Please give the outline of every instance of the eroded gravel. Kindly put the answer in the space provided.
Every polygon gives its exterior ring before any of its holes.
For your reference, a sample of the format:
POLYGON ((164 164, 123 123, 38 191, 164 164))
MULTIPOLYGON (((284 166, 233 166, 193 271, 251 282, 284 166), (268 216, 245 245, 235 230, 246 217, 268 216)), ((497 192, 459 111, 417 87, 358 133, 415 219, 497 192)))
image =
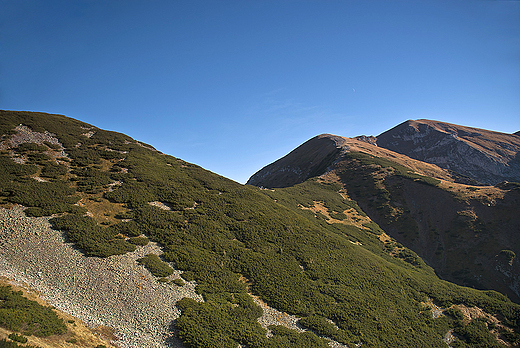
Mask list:
MULTIPOLYGON (((187 296, 202 302, 202 297, 194 292, 195 282, 189 282, 183 287, 159 282, 143 267, 134 260, 150 253, 161 254, 159 246, 153 242, 143 247, 138 246, 135 252, 104 258, 86 257, 67 242, 62 232, 51 229, 47 218, 30 218, 25 216, 22 206, 9 209, 0 208, 0 274, 18 282, 23 282, 41 293, 43 298, 55 307, 80 319, 93 326, 104 325, 116 329, 117 345, 130 348, 160 348, 183 347, 179 340, 172 336, 171 329, 172 323, 180 314, 174 303, 187 296)), ((178 278, 181 272, 177 271, 170 278, 178 278)))

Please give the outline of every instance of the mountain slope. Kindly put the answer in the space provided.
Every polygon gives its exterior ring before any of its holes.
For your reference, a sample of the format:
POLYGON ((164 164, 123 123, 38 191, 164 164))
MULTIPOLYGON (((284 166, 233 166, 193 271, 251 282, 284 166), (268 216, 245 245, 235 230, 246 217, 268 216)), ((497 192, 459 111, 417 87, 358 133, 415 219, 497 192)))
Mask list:
POLYGON ((377 145, 422 161, 435 164, 443 168, 452 170, 472 178, 482 183, 495 184, 504 181, 520 181, 520 137, 515 134, 507 134, 435 121, 427 120, 409 120, 377 136, 377 145))
MULTIPOLYGON (((121 346, 158 347, 180 346, 177 337, 188 347, 325 347, 332 341, 338 347, 359 344, 369 347, 446 347, 443 339, 451 329, 457 332, 460 344, 478 347, 471 337, 478 337, 489 347, 503 346, 495 337, 517 343, 520 307, 494 291, 479 291, 443 281, 414 253, 386 235, 360 208, 335 180, 311 180, 287 189, 271 191, 238 184, 194 165, 159 152, 122 134, 106 131, 63 116, 34 113, 1 111, 0 194, 3 216, 10 216, 22 210, 26 216, 2 217, 1 242, 10 247, 0 249, 0 263, 13 280, 31 279, 35 288, 50 296, 45 285, 52 283, 55 305, 65 302, 76 304, 78 315, 89 314, 94 322, 109 325, 111 316, 124 318, 132 330, 117 327, 121 346), (174 302, 176 314, 168 326, 158 319, 154 324, 148 318, 161 310, 151 305, 160 291, 185 298, 174 302), (54 246, 65 250, 77 260, 75 264, 47 262, 59 256, 33 246, 51 240, 54 246), (94 284, 77 269, 83 263, 98 266, 104 264, 111 273, 96 278, 94 284), (478 307, 491 318, 499 317, 494 325, 463 315, 463 309, 478 307), (121 286, 112 275, 137 281, 134 288, 121 286), (446 308, 445 315, 432 317, 433 303, 446 308), (73 288, 58 280, 70 273, 75 283, 73 288), (59 240, 60 233, 51 238, 50 226, 64 233, 65 239, 59 240), (138 259, 154 243, 150 253, 156 252, 161 257, 148 256, 138 259), (181 296, 187 287, 196 290, 197 294, 181 296), (302 326, 285 322, 282 318, 292 318, 302 326), (153 334, 168 329, 170 337, 153 334), (87 294, 95 298, 83 297, 83 302, 73 300, 87 294), (130 298, 143 307, 134 309, 130 298), (32 229, 38 220, 42 230, 32 229), (265 313, 275 313, 275 318, 266 318, 265 313), (26 259, 35 260, 18 267, 26 259), (109 314, 103 305, 112 306, 109 314)), ((326 170, 331 159, 326 152, 317 151, 313 156, 322 160, 301 178, 326 170)), ((436 184, 436 180, 396 166, 403 179, 436 184)), ((421 165, 417 169, 449 175, 432 165, 421 165)))
POLYGON ((341 184, 347 195, 354 200, 371 219, 377 223, 389 235, 416 252, 444 278, 462 285, 486 289, 494 289, 506 294, 516 301, 520 301, 520 268, 517 259, 509 260, 503 257, 508 250, 516 254, 520 252, 518 233, 520 229, 520 219, 516 213, 520 197, 520 192, 515 184, 483 187, 476 187, 458 183, 461 178, 457 174, 356 139, 350 139, 329 135, 322 135, 308 141, 283 158, 264 168, 252 176, 248 183, 266 187, 288 187, 304 182, 308 177, 294 178, 292 182, 278 180, 287 172, 309 172, 308 168, 316 163, 315 159, 299 155, 303 153, 319 153, 318 148, 329 138, 329 144, 336 143, 336 150, 330 144, 327 148, 325 169, 315 175, 341 184))

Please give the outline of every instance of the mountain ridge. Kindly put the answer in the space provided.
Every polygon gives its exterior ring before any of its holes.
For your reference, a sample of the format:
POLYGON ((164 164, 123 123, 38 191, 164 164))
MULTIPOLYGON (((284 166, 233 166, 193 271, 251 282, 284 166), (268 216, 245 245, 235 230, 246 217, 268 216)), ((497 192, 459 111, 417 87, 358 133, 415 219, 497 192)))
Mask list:
MULTIPOLYGON (((519 266, 515 263, 508 266, 498 265, 496 256, 502 250, 511 249, 519 254, 520 246, 517 242, 517 232, 520 228, 520 222, 514 212, 518 199, 516 187, 505 184, 494 186, 484 186, 473 179, 449 170, 417 160, 379 146, 380 137, 377 137, 377 143, 367 137, 345 138, 325 134, 309 140, 285 156, 262 169, 251 177, 248 183, 269 188, 293 186, 309 180, 310 176, 302 177, 289 183, 278 180, 286 171, 309 172, 305 167, 310 165, 309 158, 299 153, 319 153, 315 147, 321 146, 315 139, 334 139, 335 151, 329 146, 326 169, 317 174, 318 178, 334 177, 371 218, 381 226, 386 233, 416 252, 444 278, 462 285, 496 289, 519 301, 520 297, 520 279, 519 266), (463 253, 467 255, 466 260, 459 260, 457 256, 463 253), (470 233, 475 235, 468 240, 470 233), (372 176, 374 181, 366 180, 372 176), (378 173, 377 167, 383 168, 378 173)), ((462 137, 475 136, 476 129, 431 121, 422 120, 406 122, 384 134, 394 134, 394 130, 414 128, 409 140, 417 139, 415 129, 426 130, 422 137, 427 138, 434 128, 456 130, 462 137)), ((495 147, 489 146, 504 138, 511 140, 510 135, 478 129, 479 134, 493 134, 492 139, 479 139, 479 144, 488 144, 487 152, 500 156, 495 147)), ((507 154, 511 157, 511 148, 507 154)))
POLYGON ((328 168, 341 158, 345 153, 352 152, 361 152, 368 153, 375 156, 384 156, 392 159, 398 163, 405 166, 418 173, 446 180, 456 180, 459 176, 443 169, 434 164, 426 163, 409 157, 376 145, 362 138, 350 138, 329 134, 321 134, 305 142, 287 155, 263 168, 249 178, 246 184, 269 187, 283 187, 300 183, 314 176, 318 176, 324 174, 328 168), (274 177, 272 175, 277 172, 281 174, 274 177), (270 176, 270 182, 264 180, 270 176), (302 158, 298 155, 302 153, 305 154, 302 158), (306 168, 307 163, 312 165, 306 168), (327 142, 326 146, 321 145, 327 142), (287 175, 286 172, 293 173, 287 175), (282 182, 278 178, 283 178, 282 182))
POLYGON ((508 134, 436 121, 420 119, 422 120, 408 120, 377 136, 377 145, 425 162, 436 164, 443 168, 451 170, 470 177, 484 184, 496 184, 502 181, 520 181, 520 138, 514 134, 508 134))

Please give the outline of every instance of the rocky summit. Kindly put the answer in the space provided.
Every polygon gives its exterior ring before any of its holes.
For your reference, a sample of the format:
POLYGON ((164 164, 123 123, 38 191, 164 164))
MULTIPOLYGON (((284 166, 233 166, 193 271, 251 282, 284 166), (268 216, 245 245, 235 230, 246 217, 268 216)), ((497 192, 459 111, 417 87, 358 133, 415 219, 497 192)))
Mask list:
POLYGON ((520 181, 520 137, 518 133, 508 134, 428 120, 409 120, 377 136, 377 145, 422 161, 435 164, 443 168, 448 169, 469 177, 483 184, 496 184, 503 181, 520 181))

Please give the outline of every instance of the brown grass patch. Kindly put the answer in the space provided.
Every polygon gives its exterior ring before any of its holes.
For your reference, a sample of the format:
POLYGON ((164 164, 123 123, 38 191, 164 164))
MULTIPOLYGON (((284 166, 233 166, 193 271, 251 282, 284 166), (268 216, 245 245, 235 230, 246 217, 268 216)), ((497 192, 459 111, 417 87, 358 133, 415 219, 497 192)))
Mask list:
MULTIPOLYGON (((303 210, 309 210, 315 213, 319 213, 325 216, 327 223, 331 224, 338 223, 346 225, 352 225, 365 230, 370 230, 362 225, 372 221, 369 217, 360 215, 354 208, 350 208, 342 212, 347 218, 343 220, 336 219, 332 217, 327 207, 324 206, 323 202, 318 201, 314 201, 314 206, 309 208, 299 205, 299 208, 303 210)), ((336 213, 335 211, 331 213, 336 213)))
POLYGON ((113 203, 103 198, 102 199, 102 194, 91 195, 83 193, 78 193, 81 197, 80 201, 77 204, 86 208, 90 214, 88 215, 95 219, 99 223, 105 222, 116 223, 120 221, 114 217, 116 214, 123 213, 130 211, 121 203, 113 203))

